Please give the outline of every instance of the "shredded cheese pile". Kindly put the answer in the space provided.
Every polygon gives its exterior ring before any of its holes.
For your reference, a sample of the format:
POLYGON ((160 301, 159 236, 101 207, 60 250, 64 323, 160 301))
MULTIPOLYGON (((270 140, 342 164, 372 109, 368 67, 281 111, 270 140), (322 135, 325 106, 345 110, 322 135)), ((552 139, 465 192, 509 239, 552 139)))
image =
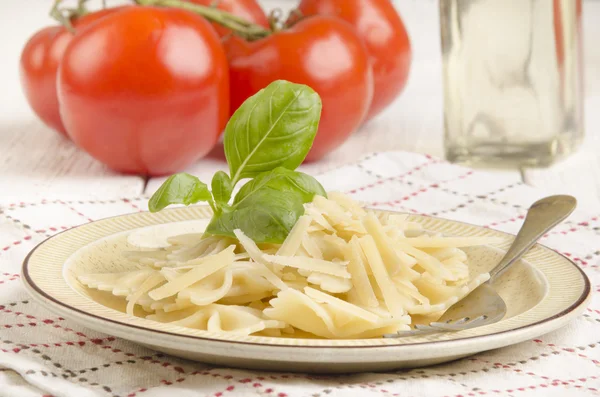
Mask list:
POLYGON ((409 221, 406 215, 367 211, 347 196, 333 192, 326 198, 316 195, 282 244, 256 244, 239 230, 235 231, 237 239, 196 234, 182 235, 169 239, 170 246, 166 249, 129 251, 124 253, 124 260, 135 262, 136 270, 117 273, 87 274, 79 276, 79 281, 87 287, 109 292, 127 301, 126 312, 132 316, 137 305, 142 308, 142 316, 151 320, 208 331, 271 336, 340 338, 369 338, 408 329, 414 315, 441 313, 490 277, 486 272, 470 278, 467 256, 461 247, 494 243, 495 239, 448 237, 427 233, 419 223, 409 221))

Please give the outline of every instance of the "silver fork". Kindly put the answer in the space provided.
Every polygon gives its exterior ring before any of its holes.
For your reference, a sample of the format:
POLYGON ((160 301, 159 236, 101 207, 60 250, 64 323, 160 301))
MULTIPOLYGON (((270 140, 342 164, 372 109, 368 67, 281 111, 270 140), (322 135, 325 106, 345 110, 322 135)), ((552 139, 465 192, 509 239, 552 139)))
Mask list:
POLYGON ((490 279, 481 285, 455 304, 448 308, 439 320, 428 325, 416 325, 413 329, 383 336, 389 338, 396 338, 437 332, 458 331, 491 324, 500 321, 506 313, 507 309, 506 304, 492 286, 495 280, 513 264, 519 260, 541 237, 571 214, 577 205, 575 197, 564 195, 557 195, 544 198, 532 204, 527 213, 526 218, 514 241, 505 255, 496 266, 490 272, 490 279))

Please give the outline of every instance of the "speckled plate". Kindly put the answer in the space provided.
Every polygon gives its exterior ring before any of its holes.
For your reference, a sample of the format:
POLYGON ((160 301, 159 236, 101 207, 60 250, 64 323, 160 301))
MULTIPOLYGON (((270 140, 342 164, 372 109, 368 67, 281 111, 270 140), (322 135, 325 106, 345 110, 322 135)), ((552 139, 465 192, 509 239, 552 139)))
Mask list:
MULTIPOLYGON (((121 337, 166 353, 194 360, 228 366, 286 371, 318 372, 322 373, 374 371, 423 366, 449 361, 476 353, 525 341, 561 327, 582 312, 591 295, 589 281, 583 272, 570 260, 541 245, 536 245, 521 262, 506 272, 496 284, 499 293, 507 303, 508 313, 502 321, 494 324, 464 331, 398 339, 385 338, 350 340, 301 339, 234 335, 195 330, 125 315, 123 305, 104 293, 87 289, 75 279, 82 272, 106 272, 124 270, 128 263, 120 258, 120 252, 129 245, 142 241, 154 246, 164 244, 166 236, 192 230, 201 230, 212 214, 207 207, 195 206, 167 210, 156 214, 138 213, 101 220, 68 230, 49 239, 37 246, 24 261, 22 272, 26 288, 37 301, 58 314, 95 330, 121 337)), ((426 229, 456 236, 489 236, 504 237, 504 242, 496 247, 484 246, 467 249, 472 274, 492 269, 514 237, 509 234, 463 223, 430 217, 411 215, 412 219, 423 223, 426 229)))

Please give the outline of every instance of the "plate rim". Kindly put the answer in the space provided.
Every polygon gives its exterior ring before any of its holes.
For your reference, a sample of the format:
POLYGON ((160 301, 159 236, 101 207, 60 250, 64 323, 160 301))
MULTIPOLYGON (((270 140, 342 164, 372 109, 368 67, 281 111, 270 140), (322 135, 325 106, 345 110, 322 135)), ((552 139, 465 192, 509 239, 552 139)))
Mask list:
MULTIPOLYGON (((214 343, 235 344, 254 347, 285 348, 333 349, 337 350, 358 349, 375 349, 406 348, 417 346, 429 345, 440 347, 447 345, 455 345, 462 342, 477 342, 490 338, 501 337, 538 327, 575 314, 579 309, 584 310, 592 296, 591 283, 586 273, 570 258, 543 244, 536 243, 536 245, 550 251, 555 255, 560 256, 576 269, 583 280, 583 290, 577 299, 570 305, 558 313, 532 323, 501 331, 480 335, 465 336, 458 339, 421 341, 403 344, 377 345, 315 345, 277 344, 273 343, 220 339, 207 336, 191 335, 149 328, 139 325, 127 323, 87 312, 55 298, 44 291, 31 279, 29 272, 29 262, 37 250, 50 241, 65 233, 102 221, 135 215, 141 213, 151 213, 147 211, 141 211, 112 216, 99 219, 69 228, 46 238, 31 249, 23 261, 21 268, 21 279, 30 295, 46 307, 53 306, 52 311, 59 310, 66 312, 74 312, 79 316, 91 318, 98 322, 107 322, 114 326, 132 329, 145 332, 154 333, 178 339, 183 339, 214 343)), ((373 208, 368 208, 376 211, 406 214, 483 229, 485 227, 466 222, 422 214, 417 214, 373 208)), ((490 228, 493 231, 514 238, 514 234, 490 228)), ((189 207, 170 208, 162 212, 182 210, 189 207)), ((206 205, 193 206, 193 207, 209 209, 206 205)), ((174 223, 174 221, 156 224, 174 223)))

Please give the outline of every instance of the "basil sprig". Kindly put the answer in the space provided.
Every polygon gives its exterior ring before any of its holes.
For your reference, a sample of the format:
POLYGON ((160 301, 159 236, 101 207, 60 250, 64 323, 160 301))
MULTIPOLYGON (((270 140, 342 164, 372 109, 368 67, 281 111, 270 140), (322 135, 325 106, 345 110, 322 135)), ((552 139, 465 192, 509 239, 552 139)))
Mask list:
POLYGON ((302 163, 311 147, 317 132, 322 105, 319 95, 308 86, 281 80, 274 82, 245 101, 233 115, 226 126, 224 138, 224 149, 230 173, 219 171, 212 177, 211 190, 197 178, 184 172, 170 176, 149 200, 150 212, 157 212, 172 204, 188 205, 200 202, 208 202, 212 207, 214 214, 206 230, 207 234, 235 237, 233 230, 240 229, 257 243, 282 243, 304 210, 303 204, 312 201, 315 194, 326 196, 324 189, 315 178, 294 170, 302 163), (239 181, 252 178, 244 184, 232 200, 232 192, 239 181))

